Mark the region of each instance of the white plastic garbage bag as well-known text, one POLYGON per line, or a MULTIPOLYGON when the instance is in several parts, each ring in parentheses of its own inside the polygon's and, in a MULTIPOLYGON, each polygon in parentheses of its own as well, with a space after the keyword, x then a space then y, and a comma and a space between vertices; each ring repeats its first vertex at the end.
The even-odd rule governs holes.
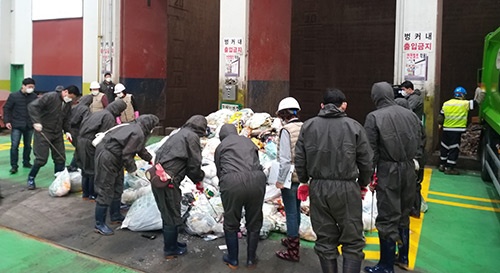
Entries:
POLYGON ((69 173, 71 186, 70 191, 71 193, 78 192, 82 191, 82 178, 81 171, 79 168, 78 171, 69 173))
POLYGON ((163 226, 161 215, 153 195, 151 191, 150 193, 143 196, 138 199, 133 203, 128 212, 120 228, 127 228, 133 231, 144 231, 161 230, 163 226))
POLYGON ((376 194, 372 194, 372 192, 368 191, 363 201, 362 202, 363 207, 362 216, 363 224, 363 228, 365 231, 369 231, 375 229, 375 221, 378 214, 377 205, 376 194))
POLYGON ((60 197, 65 195, 68 194, 71 188, 71 182, 69 173, 66 167, 63 171, 57 173, 55 179, 49 187, 48 191, 50 196, 55 197, 60 197))

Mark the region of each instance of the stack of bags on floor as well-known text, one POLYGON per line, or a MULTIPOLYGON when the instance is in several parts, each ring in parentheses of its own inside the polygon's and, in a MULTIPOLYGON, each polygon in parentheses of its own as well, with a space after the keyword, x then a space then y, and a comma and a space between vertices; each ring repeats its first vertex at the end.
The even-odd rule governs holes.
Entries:
MULTIPOLYGON (((278 133, 281 127, 279 119, 273 118, 267 113, 255 113, 250 109, 243 109, 237 112, 226 109, 222 109, 207 116, 207 121, 212 133, 208 138, 202 138, 201 143, 203 148, 202 155, 202 168, 205 173, 204 184, 205 190, 204 194, 198 193, 193 183, 187 177, 180 183, 183 196, 181 210, 181 214, 184 218, 187 233, 203 236, 211 234, 219 237, 223 236, 223 207, 220 197, 219 182, 214 161, 215 150, 220 142, 218 135, 221 126, 226 123, 235 124, 240 135, 248 136, 260 148, 259 157, 265 173, 269 176, 269 169, 276 160, 277 152, 278 133)), ((136 231, 156 230, 162 228, 162 220, 151 190, 151 186, 144 175, 144 171, 150 167, 146 161, 137 161, 138 169, 137 176, 125 175, 125 188, 122 198, 122 202, 131 206, 121 227, 136 231)), ((266 238, 270 232, 275 231, 286 233, 286 220, 281 199, 281 191, 274 186, 274 181, 268 181, 263 209, 264 221, 261 231, 261 238, 266 238)), ((309 201, 302 202, 302 209, 300 235, 302 239, 313 241, 317 238, 312 229, 308 214, 309 208, 309 201)), ((377 215, 375 206, 372 214, 372 199, 369 193, 363 202, 363 218, 365 230, 372 229, 377 215)), ((166 136, 162 140, 147 147, 148 151, 154 156, 159 147, 170 137, 166 136)), ((245 235, 244 217, 241 224, 241 231, 245 235)), ((173 131, 171 135, 177 132, 173 131)))

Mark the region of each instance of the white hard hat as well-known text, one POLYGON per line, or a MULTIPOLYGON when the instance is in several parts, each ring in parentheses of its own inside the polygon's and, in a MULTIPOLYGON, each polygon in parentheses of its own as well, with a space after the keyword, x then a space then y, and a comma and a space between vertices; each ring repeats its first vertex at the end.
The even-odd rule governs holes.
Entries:
POLYGON ((90 84, 90 89, 98 89, 100 88, 100 84, 96 81, 92 81, 90 84))
POLYGON ((126 89, 124 85, 120 83, 119 83, 115 85, 114 93, 116 94, 120 93, 126 89))
POLYGON ((296 109, 301 110, 300 106, 296 99, 292 97, 286 97, 280 101, 277 112, 278 112, 285 109, 296 109))

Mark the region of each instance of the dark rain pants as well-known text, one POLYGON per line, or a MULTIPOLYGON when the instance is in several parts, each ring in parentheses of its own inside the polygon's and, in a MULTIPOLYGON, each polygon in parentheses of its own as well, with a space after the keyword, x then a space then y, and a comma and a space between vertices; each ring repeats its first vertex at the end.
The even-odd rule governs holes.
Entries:
POLYGON ((363 234, 362 211, 362 202, 359 184, 355 181, 340 181, 313 179, 310 184, 310 216, 313 229, 317 236, 315 247, 315 252, 320 258, 330 260, 336 259, 339 255, 337 247, 342 244, 342 255, 346 258, 359 261, 364 259, 363 249, 365 245, 363 234))
POLYGON ((110 205, 113 200, 121 200, 121 196, 123 192, 124 182, 124 170, 121 158, 104 149, 100 149, 96 155, 95 166, 95 180, 94 185, 97 195, 96 202, 100 205, 110 205))
POLYGON ((376 188, 378 215, 376 221, 376 225, 380 238, 386 240, 392 240, 396 242, 401 241, 398 228, 409 228, 409 216, 415 196, 416 188, 416 178, 413 160, 404 162, 392 162, 380 160, 377 166, 377 170, 378 184, 376 188))
POLYGON ((455 167, 457 160, 459 156, 459 150, 461 142, 461 136, 463 132, 451 131, 442 131, 442 135, 440 151, 440 160, 441 164, 447 167, 455 167))
POLYGON ((183 224, 183 222, 180 213, 181 209, 181 205, 182 195, 180 188, 180 183, 182 178, 174 177, 173 188, 166 187, 162 188, 158 188, 152 187, 152 191, 154 196, 163 221, 163 226, 178 226, 183 224))
POLYGON ((64 169, 65 161, 65 149, 63 136, 62 132, 59 134, 51 134, 47 133, 43 132, 34 132, 34 145, 33 149, 35 157, 34 164, 40 166, 44 166, 47 162, 50 150, 55 165, 62 165, 64 169), (43 133, 47 139, 40 134, 43 133), (52 145, 49 144, 52 143, 52 145))
POLYGON ((88 175, 94 175, 95 155, 95 148, 92 144, 92 140, 85 138, 81 137, 78 141, 78 150, 77 148, 79 163, 81 164, 77 167, 79 167, 88 175))
POLYGON ((254 232, 259 233, 263 223, 263 216, 262 209, 266 185, 266 175, 261 171, 255 171, 246 173, 233 173, 225 174, 219 182, 221 194, 221 198, 224 209, 224 232, 238 232, 240 229, 240 225, 243 207, 245 210, 246 228, 248 232, 254 232))

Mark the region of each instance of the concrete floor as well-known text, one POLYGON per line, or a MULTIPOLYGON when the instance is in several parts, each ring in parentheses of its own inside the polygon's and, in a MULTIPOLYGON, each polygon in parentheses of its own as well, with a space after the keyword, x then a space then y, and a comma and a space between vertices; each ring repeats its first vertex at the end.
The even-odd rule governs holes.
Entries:
MULTIPOLYGON (((219 250, 218 245, 224 245, 225 241, 221 238, 208 242, 199 237, 181 234, 180 239, 188 243, 188 254, 182 257, 168 261, 162 257, 163 238, 161 232, 134 232, 127 230, 116 230, 114 236, 101 236, 93 232, 95 202, 82 201, 79 194, 73 194, 67 197, 57 198, 50 197, 46 189, 39 189, 32 191, 25 190, 24 185, 16 184, 10 184, 3 179, 0 183, 4 197, 0 210, 0 224, 4 226, 82 253, 97 257, 144 272, 229 272, 228 267, 224 265, 221 259, 225 251, 219 250), (150 240, 141 236, 143 234, 157 235, 156 239, 150 240)), ((294 263, 283 261, 274 256, 274 252, 282 248, 278 240, 268 240, 260 241, 258 251, 259 263, 256 272, 320 272, 321 270, 317 257, 312 248, 301 248, 301 262, 294 263)), ((246 240, 240 239, 240 263, 245 264, 246 258, 246 240)), ((245 266, 240 266, 240 271, 246 271, 245 266)), ((373 263, 366 260, 365 264, 369 265, 373 263)))

